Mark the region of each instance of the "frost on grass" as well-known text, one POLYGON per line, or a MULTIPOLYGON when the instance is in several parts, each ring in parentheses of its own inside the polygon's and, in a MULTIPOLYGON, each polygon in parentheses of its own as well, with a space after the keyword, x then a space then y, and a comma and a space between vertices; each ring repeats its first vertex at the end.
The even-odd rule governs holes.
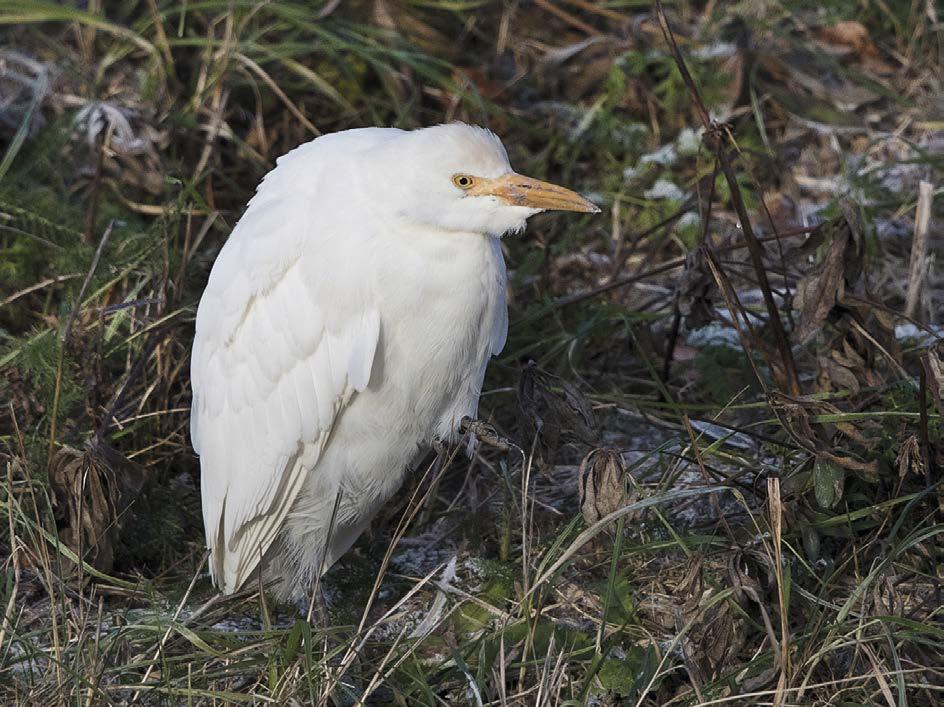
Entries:
POLYGON ((677 201, 684 201, 688 195, 678 186, 669 180, 660 178, 648 189, 644 193, 645 198, 655 200, 671 199, 677 201))

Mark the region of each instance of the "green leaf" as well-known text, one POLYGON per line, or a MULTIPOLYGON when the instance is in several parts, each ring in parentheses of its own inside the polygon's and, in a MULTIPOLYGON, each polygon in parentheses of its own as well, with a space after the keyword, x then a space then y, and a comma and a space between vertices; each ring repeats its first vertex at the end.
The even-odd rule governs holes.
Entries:
POLYGON ((801 527, 801 534, 803 545, 808 559, 811 563, 815 563, 821 558, 821 540, 818 532, 812 525, 806 524, 801 527))
POLYGON ((823 458, 818 458, 815 464, 813 474, 815 498, 820 506, 825 509, 831 509, 840 501, 843 495, 845 472, 841 467, 823 458))
POLYGON ((642 646, 634 645, 627 651, 624 659, 609 658, 605 660, 598 674, 601 685, 607 690, 617 694, 624 699, 633 699, 647 686, 659 664, 658 654, 654 646, 642 646))
POLYGON ((284 646, 283 653, 286 663, 290 663, 295 660, 300 647, 304 641, 310 643, 311 639, 311 628, 307 621, 301 619, 297 619, 287 637, 284 646))
POLYGON ((606 584, 602 589, 601 595, 608 598, 605 615, 607 622, 620 624, 632 622, 635 618, 635 605, 633 600, 632 589, 633 585, 630 580, 623 576, 619 576, 613 581, 611 590, 608 596, 606 584))

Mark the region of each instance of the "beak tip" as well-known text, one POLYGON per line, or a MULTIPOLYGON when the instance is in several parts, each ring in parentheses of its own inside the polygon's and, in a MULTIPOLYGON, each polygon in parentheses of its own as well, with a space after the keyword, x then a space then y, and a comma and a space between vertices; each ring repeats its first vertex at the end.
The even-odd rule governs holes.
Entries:
POLYGON ((500 177, 485 181, 482 188, 469 189, 469 194, 495 196, 510 204, 543 211, 553 210, 599 214, 602 210, 589 199, 578 193, 562 187, 518 174, 513 172, 500 177))

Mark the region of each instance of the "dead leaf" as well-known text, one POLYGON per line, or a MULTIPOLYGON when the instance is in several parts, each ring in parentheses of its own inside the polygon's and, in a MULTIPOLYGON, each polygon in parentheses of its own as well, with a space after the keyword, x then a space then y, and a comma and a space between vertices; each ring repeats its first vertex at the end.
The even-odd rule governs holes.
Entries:
POLYGON ((828 26, 819 28, 815 33, 821 46, 835 56, 850 58, 862 63, 868 71, 881 75, 889 75, 895 73, 895 68, 882 58, 881 54, 871 38, 867 28, 860 22, 852 20, 838 22, 828 26))
POLYGON ((944 350, 944 345, 938 344, 937 346, 929 349, 921 358, 921 363, 926 375, 927 386, 933 398, 939 413, 944 415, 944 362, 941 357, 941 351, 944 350))
POLYGON ((920 476, 924 474, 924 466, 919 442, 916 435, 910 435, 902 444, 896 458, 896 467, 901 480, 910 472, 920 476))
POLYGON ((453 80, 457 85, 469 87, 476 95, 480 96, 488 101, 494 101, 504 92, 505 86, 490 79, 485 71, 481 68, 472 67, 464 68, 457 67, 453 70, 452 75, 453 80))
POLYGON ((819 28, 816 32, 817 37, 826 42, 843 46, 859 54, 874 57, 878 57, 878 51, 870 38, 868 30, 861 22, 851 20, 837 22, 831 25, 819 28))
POLYGON ((874 442, 863 435, 856 426, 849 422, 840 421, 835 423, 836 428, 842 433, 855 441, 863 447, 868 447, 874 442))
POLYGON ((810 453, 814 452, 818 441, 818 437, 809 420, 810 415, 803 405, 804 399, 795 400, 778 392, 773 392, 770 397, 771 405, 780 411, 785 428, 795 442, 810 453))
POLYGON ((878 461, 874 460, 867 462, 860 461, 851 457, 839 455, 829 452, 822 452, 822 455, 831 461, 846 469, 854 472, 867 481, 872 482, 878 481, 878 461))
POLYGON ((831 355, 836 362, 848 368, 864 368, 866 365, 866 361, 852 346, 845 338, 842 342, 842 353, 836 350, 831 351, 831 355))
POLYGON ((412 44, 436 56, 451 59, 458 54, 458 44, 433 26, 422 20, 411 5, 397 0, 375 0, 373 4, 373 20, 375 24, 385 30, 401 35, 412 44))
POLYGON ((843 287, 842 270, 844 253, 848 237, 846 232, 840 229, 836 234, 823 260, 813 272, 802 278, 798 284, 794 304, 799 313, 799 321, 795 334, 798 343, 802 345, 808 342, 817 333, 837 302, 842 300, 843 287))
POLYGON ((799 313, 799 319, 795 333, 796 340, 801 345, 807 343, 819 330, 836 305, 843 302, 846 287, 856 287, 864 268, 864 246, 863 231, 857 207, 844 201, 842 205, 843 214, 838 218, 823 225, 818 236, 830 243, 822 260, 814 270, 802 278, 798 284, 794 304, 799 313))
POLYGON ((854 393, 859 393, 860 385, 853 371, 829 357, 821 355, 817 357, 819 368, 817 378, 817 386, 819 390, 824 392, 849 390, 854 393))
POLYGON ((746 606, 749 599, 760 602, 760 593, 762 589, 758 581, 749 573, 745 555, 739 550, 728 555, 727 567, 728 579, 735 593, 735 599, 741 606, 746 606))

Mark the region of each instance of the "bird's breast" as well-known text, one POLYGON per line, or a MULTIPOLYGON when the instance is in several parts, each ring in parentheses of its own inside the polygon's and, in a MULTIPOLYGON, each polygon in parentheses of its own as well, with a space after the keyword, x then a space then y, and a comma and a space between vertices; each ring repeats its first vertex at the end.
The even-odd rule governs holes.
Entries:
POLYGON ((371 389, 390 392, 391 407, 423 437, 444 436, 442 427, 457 424, 462 415, 475 414, 487 359, 503 345, 507 317, 505 294, 505 267, 498 240, 478 234, 415 234, 407 253, 386 257, 378 270, 378 291, 381 301, 381 341, 378 353, 381 359, 377 377, 371 380, 371 389))

